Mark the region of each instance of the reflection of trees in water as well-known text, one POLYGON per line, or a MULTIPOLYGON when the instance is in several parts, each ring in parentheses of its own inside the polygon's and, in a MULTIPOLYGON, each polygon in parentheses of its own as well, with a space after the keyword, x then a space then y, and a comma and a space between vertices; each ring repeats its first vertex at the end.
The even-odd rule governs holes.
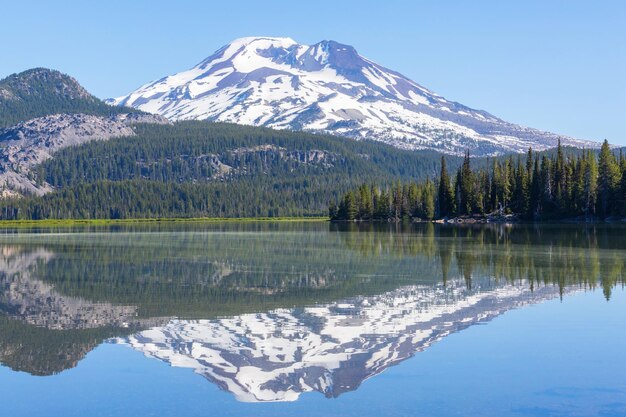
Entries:
POLYGON ((90 351, 108 338, 131 333, 157 323, 157 320, 136 320, 135 307, 90 302, 84 299, 61 294, 50 284, 35 278, 39 270, 54 259, 55 254, 43 247, 32 248, 16 245, 0 246, 0 362, 14 370, 27 372, 33 375, 51 375, 73 367, 90 351))
POLYGON ((55 330, 29 325, 0 314, 0 362, 13 370, 27 372, 32 375, 42 376, 55 374, 74 367, 86 354, 99 345, 106 339, 132 333, 138 329, 113 328, 107 327, 92 329, 55 330))
MULTIPOLYGON (((63 294, 93 301, 137 306, 140 316, 147 317, 170 315, 203 318, 333 300, 358 294, 376 294, 414 280, 413 262, 408 261, 395 266, 379 259, 365 259, 357 253, 342 247, 340 239, 325 232, 327 225, 318 223, 312 233, 293 233, 289 230, 273 230, 250 233, 227 229, 225 233, 123 234, 24 236, 13 239, 21 242, 23 251, 30 252, 44 249, 56 255, 38 264, 34 275, 63 294)), ((420 272, 436 276, 436 268, 420 272)))
POLYGON ((511 282, 523 280, 528 281, 530 286, 554 284, 562 289, 568 286, 581 286, 585 288, 601 287, 606 298, 610 298, 612 288, 619 284, 623 285, 626 271, 626 228, 620 225, 543 225, 539 226, 525 225, 450 226, 427 224, 422 225, 374 224, 333 225, 335 231, 342 237, 346 246, 366 256, 388 255, 402 257, 430 258, 434 256, 439 259, 441 267, 441 278, 445 283, 453 273, 464 278, 469 288, 472 284, 472 279, 478 276, 511 282), (352 231, 359 233, 342 233, 352 231))

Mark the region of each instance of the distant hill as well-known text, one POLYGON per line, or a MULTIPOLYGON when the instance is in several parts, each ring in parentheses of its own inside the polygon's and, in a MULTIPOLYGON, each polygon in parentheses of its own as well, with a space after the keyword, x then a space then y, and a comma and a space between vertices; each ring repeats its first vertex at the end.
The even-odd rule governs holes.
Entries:
POLYGON ((73 78, 58 71, 42 68, 35 68, 19 73, 8 76, 0 81, 0 128, 14 125, 20 122, 39 117, 61 113, 81 113, 100 116, 108 116, 123 113, 128 113, 129 109, 110 106, 89 93, 73 78))

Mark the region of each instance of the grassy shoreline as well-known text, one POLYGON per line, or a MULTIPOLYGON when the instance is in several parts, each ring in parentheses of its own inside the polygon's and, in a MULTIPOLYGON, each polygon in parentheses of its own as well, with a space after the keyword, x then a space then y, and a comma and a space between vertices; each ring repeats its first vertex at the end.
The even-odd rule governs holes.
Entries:
POLYGON ((144 218, 122 219, 54 219, 32 220, 0 220, 0 228, 24 227, 79 226, 83 225, 88 226, 103 226, 114 225, 137 224, 185 223, 220 223, 243 222, 324 222, 330 219, 327 217, 262 217, 240 218, 210 218, 144 218))

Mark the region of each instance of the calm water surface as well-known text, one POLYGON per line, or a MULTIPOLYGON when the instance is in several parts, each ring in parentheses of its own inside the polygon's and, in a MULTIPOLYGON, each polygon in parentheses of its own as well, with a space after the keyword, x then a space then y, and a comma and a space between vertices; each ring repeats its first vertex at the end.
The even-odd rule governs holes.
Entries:
POLYGON ((341 227, 324 223, 233 223, 3 231, 0 235, 0 416, 464 416, 626 416, 626 225, 576 225, 447 227, 430 225, 341 227))

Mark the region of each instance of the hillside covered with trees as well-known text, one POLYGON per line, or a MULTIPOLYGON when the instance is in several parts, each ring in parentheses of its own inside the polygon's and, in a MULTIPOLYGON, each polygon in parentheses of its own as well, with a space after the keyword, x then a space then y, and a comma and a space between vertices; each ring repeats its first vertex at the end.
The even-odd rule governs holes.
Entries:
MULTIPOLYGON (((325 215, 329 201, 337 199, 345 192, 363 182, 385 184, 433 177, 439 171, 439 154, 429 151, 417 152, 398 149, 388 145, 366 141, 355 141, 327 135, 318 135, 220 123, 188 121, 167 125, 134 125, 135 136, 96 141, 62 150, 32 171, 37 181, 49 184, 57 190, 45 195, 5 199, 0 202, 0 219, 127 218, 164 217, 264 217, 325 215)), ((463 160, 452 157, 450 164, 457 165, 463 160)))
POLYGON ((47 115, 62 113, 81 113, 101 116, 138 111, 122 107, 116 107, 108 105, 92 95, 86 90, 73 78, 58 71, 42 68, 35 68, 20 73, 8 76, 0 81, 0 128, 11 126, 20 122, 47 115))
POLYGON ((525 158, 512 156, 493 160, 490 168, 472 169, 469 153, 455 174, 451 174, 446 165, 446 159, 442 157, 439 179, 421 182, 397 183, 391 187, 385 188, 365 184, 344 194, 339 203, 330 203, 329 212, 331 219, 342 221, 398 221, 404 219, 441 219, 462 216, 477 216, 514 214, 526 220, 545 220, 570 218, 601 219, 626 216, 626 159, 622 151, 616 156, 605 140, 599 153, 588 151, 566 157, 560 144, 555 155, 536 155, 530 148, 525 158))

